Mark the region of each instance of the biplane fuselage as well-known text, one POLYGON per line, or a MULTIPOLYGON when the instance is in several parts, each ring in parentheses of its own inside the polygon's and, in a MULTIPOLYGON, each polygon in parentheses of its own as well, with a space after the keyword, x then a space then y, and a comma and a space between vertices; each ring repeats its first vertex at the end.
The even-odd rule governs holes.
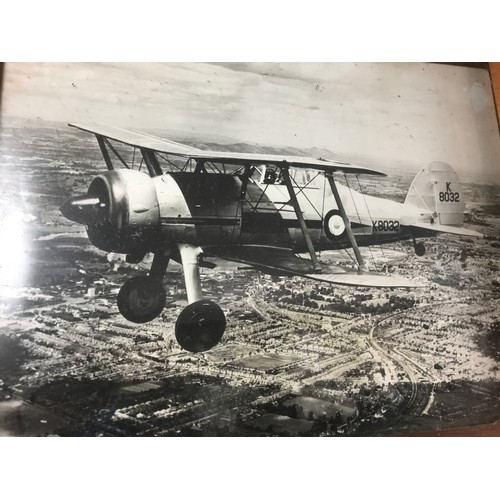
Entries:
MULTIPOLYGON (((159 221, 164 240, 187 243, 207 249, 212 246, 235 245, 248 245, 286 248, 302 254, 308 251, 295 211, 290 204, 287 190, 284 185, 268 184, 252 181, 248 183, 244 199, 241 199, 242 181, 238 176, 223 174, 200 174, 185 172, 167 174, 153 179, 159 193, 166 192, 159 204, 159 221)), ((365 195, 338 184, 338 188, 351 223, 352 232, 360 246, 385 243, 413 237, 414 233, 408 226, 420 217, 419 209, 404 204, 365 195)), ((350 244, 344 230, 334 235, 328 224, 332 216, 338 213, 338 207, 331 192, 324 197, 324 187, 308 187, 296 188, 298 201, 302 209, 307 229, 316 251, 348 248, 350 244)), ((418 235, 424 234, 426 230, 420 230, 418 235)))
POLYGON ((201 150, 141 133, 100 125, 78 127, 95 134, 108 170, 92 179, 87 194, 71 198, 60 209, 67 218, 86 226, 90 241, 102 250, 127 254, 127 262, 140 262, 148 252, 155 254, 149 276, 135 276, 124 283, 118 295, 118 307, 124 318, 137 323, 149 322, 161 313, 166 299, 163 281, 170 258, 183 265, 188 305, 177 318, 175 335, 182 347, 195 353, 209 349, 221 340, 226 324, 224 313, 217 304, 203 299, 199 267, 215 267, 215 263, 205 259, 218 258, 240 262, 274 274, 295 275, 340 285, 376 287, 419 287, 413 280, 393 275, 367 273, 359 247, 413 238, 417 255, 423 255, 425 247, 414 238, 443 232, 473 236, 479 234, 462 228, 464 206, 457 175, 449 165, 437 162, 429 164, 415 178, 403 204, 369 195, 336 181, 334 174, 362 175, 384 176, 382 172, 330 160, 276 155, 239 153, 201 150), (317 253, 325 250, 345 250, 358 267, 341 267, 321 261, 317 253), (138 170, 129 166, 110 140, 131 146, 140 151, 142 159, 138 170), (160 164, 160 158, 167 161, 167 172, 160 164), (117 167, 111 159, 112 154, 120 161, 117 167), (140 171, 144 162, 148 173, 140 171), (165 156, 173 155, 177 163, 165 156))

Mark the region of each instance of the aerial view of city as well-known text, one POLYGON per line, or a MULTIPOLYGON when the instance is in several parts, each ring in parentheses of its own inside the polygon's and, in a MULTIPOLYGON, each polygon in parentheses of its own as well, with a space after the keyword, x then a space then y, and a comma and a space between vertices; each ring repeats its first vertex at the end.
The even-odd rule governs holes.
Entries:
MULTIPOLYGON (((208 352, 191 353, 181 349, 174 337, 174 320, 187 302, 181 265, 170 266, 164 282, 168 301, 163 313, 150 323, 136 324, 123 319, 116 306, 117 291, 127 278, 148 272, 150 257, 140 264, 127 263, 123 255, 100 251, 89 242, 84 228, 65 219, 58 209, 68 197, 85 192, 90 179, 105 168, 95 139, 59 123, 18 123, 1 129, 1 181, 0 217, 3 241, 0 269, 0 436, 380 436, 416 434, 500 422, 500 269, 500 185, 465 182, 466 227, 483 233, 482 239, 445 235, 425 240, 426 255, 416 257, 411 241, 361 249, 371 268, 424 281, 426 286, 407 290, 334 286, 300 277, 271 276, 247 267, 220 262, 214 269, 202 269, 203 295, 218 302, 227 316, 227 330, 220 344, 208 352)), ((384 180, 365 179, 365 192, 402 202, 415 173, 391 168, 384 180)), ((338 261, 347 258, 339 252, 330 257, 338 261)), ((239 144, 235 147, 252 151, 252 145, 239 144)))
MULTIPOLYGON (((6 63, 4 69, 0 137, 0 235, 0 436, 329 436, 403 436, 456 431, 500 423, 500 142, 489 73, 485 68, 425 63, 6 63), (420 286, 409 288, 376 288, 339 285, 287 274, 211 257, 207 267, 201 267, 201 296, 219 305, 226 318, 226 331, 217 346, 203 352, 188 352, 177 342, 176 321, 190 300, 185 270, 172 256, 163 282, 167 302, 160 315, 146 324, 127 321, 117 306, 118 291, 128 279, 151 272, 153 254, 132 260, 122 253, 102 250, 92 244, 85 227, 64 217, 60 209, 67 200, 86 194, 91 180, 106 170, 107 160, 94 135, 66 126, 70 123, 99 123, 150 134, 204 150, 296 156, 346 163, 384 172, 387 177, 336 175, 338 184, 352 182, 364 194, 403 203, 417 173, 432 161, 448 163, 461 179, 465 231, 481 233, 482 238, 448 233, 419 239, 427 250, 419 255, 412 239, 359 247, 368 271, 389 278, 398 276, 420 286)), ((318 251, 323 262, 353 268, 353 251, 318 251)), ((115 143, 118 156, 140 168, 138 154, 115 143)))

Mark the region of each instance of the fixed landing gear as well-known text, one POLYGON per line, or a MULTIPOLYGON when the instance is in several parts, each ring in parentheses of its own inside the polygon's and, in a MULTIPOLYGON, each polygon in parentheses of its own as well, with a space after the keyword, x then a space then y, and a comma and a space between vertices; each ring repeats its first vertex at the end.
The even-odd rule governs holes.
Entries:
POLYGON ((414 246, 415 254, 420 257, 426 254, 426 248, 424 244, 424 243, 416 241, 415 236, 413 236, 413 242, 414 246))
POLYGON ((221 308, 214 302, 202 299, 200 274, 199 269, 200 265, 201 249, 188 245, 180 245, 179 250, 182 262, 188 302, 189 303, 180 314, 175 324, 175 335, 178 342, 183 349, 192 352, 202 352, 213 348, 221 339, 225 330, 226 324, 225 316, 221 308))
MULTIPOLYGON (((175 326, 175 336, 180 346, 187 351, 195 353, 207 351, 219 343, 224 333, 226 326, 226 318, 220 306, 209 300, 202 300, 200 273, 199 273, 201 249, 188 245, 179 245, 179 252, 181 257, 188 301, 188 305, 184 308, 178 317, 175 326)), ((165 305, 166 299, 166 293, 162 282, 168 265, 169 259, 168 255, 156 254, 155 255, 149 276, 136 276, 126 281, 119 292, 117 301, 120 312, 128 320, 135 323, 145 323, 151 321, 160 315, 165 305)))
POLYGON ((120 313, 128 320, 135 323, 145 323, 153 320, 159 315, 165 306, 166 298, 166 293, 160 280, 147 276, 136 276, 126 281, 119 291, 117 302, 120 313))
POLYGON ((426 248, 424 244, 420 242, 419 243, 415 243, 414 247, 416 255, 420 257, 421 256, 425 255, 426 251, 426 248))
POLYGON ((199 300, 188 305, 180 314, 176 322, 175 329, 175 335, 178 342, 183 349, 192 352, 203 352, 209 350, 219 343, 225 330, 226 324, 225 316, 221 308, 214 302, 207 300, 199 300))
POLYGON ((169 257, 161 254, 155 254, 149 276, 136 276, 126 281, 120 290, 117 299, 117 303, 121 314, 128 320, 135 323, 145 323, 151 321, 159 316, 165 305, 166 299, 166 293, 162 283, 169 261, 169 257))

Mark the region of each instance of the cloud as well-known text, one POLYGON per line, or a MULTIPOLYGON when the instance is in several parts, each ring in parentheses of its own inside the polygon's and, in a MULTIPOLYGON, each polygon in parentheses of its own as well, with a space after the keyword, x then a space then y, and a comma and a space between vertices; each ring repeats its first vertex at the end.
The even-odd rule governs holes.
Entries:
POLYGON ((496 120, 487 71, 453 66, 423 64, 235 63, 80 63, 74 64, 52 63, 7 63, 5 70, 3 112, 5 116, 34 117, 55 121, 98 121, 131 128, 175 130, 187 134, 212 134, 229 137, 236 141, 303 148, 322 147, 351 158, 357 155, 389 158, 414 165, 433 160, 447 161, 461 168, 469 168, 471 162, 480 169, 497 168, 500 148, 496 120))

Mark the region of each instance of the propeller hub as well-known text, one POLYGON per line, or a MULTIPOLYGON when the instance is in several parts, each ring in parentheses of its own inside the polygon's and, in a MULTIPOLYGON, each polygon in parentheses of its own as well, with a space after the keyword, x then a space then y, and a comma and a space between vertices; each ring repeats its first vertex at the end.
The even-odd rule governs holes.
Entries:
POLYGON ((87 194, 71 198, 64 203, 60 208, 61 213, 70 220, 86 226, 90 241, 99 248, 105 251, 112 251, 122 253, 145 253, 155 239, 159 226, 159 206, 155 184, 150 176, 141 172, 125 169, 110 171, 100 174, 93 179, 89 186, 87 194))
POLYGON ((88 226, 97 222, 102 218, 103 209, 106 209, 106 204, 97 197, 90 194, 79 196, 68 199, 60 208, 62 215, 66 218, 74 222, 88 226))

